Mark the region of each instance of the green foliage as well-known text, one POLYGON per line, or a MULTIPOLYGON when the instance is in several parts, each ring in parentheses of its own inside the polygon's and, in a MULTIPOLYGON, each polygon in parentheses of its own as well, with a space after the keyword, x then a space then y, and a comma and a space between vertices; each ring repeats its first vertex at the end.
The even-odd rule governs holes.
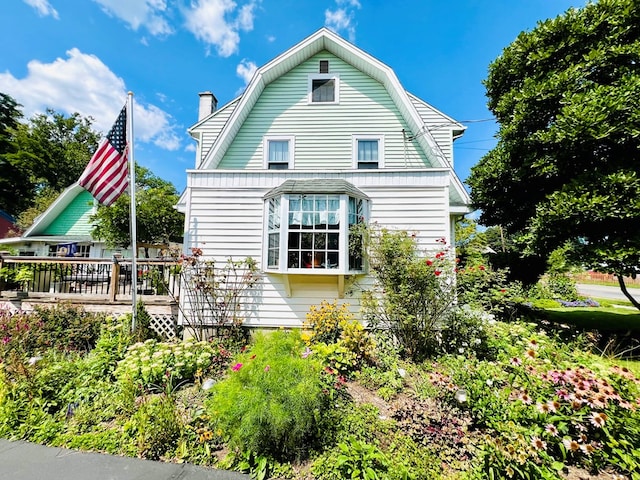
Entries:
POLYGON ((227 378, 214 385, 206 405, 213 422, 232 446, 243 452, 252 452, 258 456, 266 456, 278 459, 293 459, 307 455, 309 450, 320 443, 331 418, 331 397, 322 377, 323 365, 311 355, 303 356, 305 348, 298 332, 277 331, 270 334, 257 333, 253 347, 236 358, 227 378))
POLYGON ((139 455, 152 460, 158 460, 175 449, 181 430, 181 424, 178 418, 174 399, 168 395, 156 395, 146 396, 139 402, 137 411, 125 425, 123 430, 126 435, 135 438, 137 449, 139 455))
POLYGON ((160 336, 151 328, 151 323, 152 319, 150 315, 142 302, 138 302, 136 305, 136 321, 132 339, 136 342, 143 342, 148 339, 157 340, 161 340, 160 336))
POLYGON ((32 205, 29 207, 21 211, 16 221, 16 226, 24 231, 32 225, 37 217, 41 214, 57 199, 61 192, 50 187, 46 187, 38 191, 34 198, 31 199, 32 205))
POLYGON ((188 340, 176 343, 163 342, 151 339, 140 342, 129 347, 125 356, 118 364, 114 374, 118 380, 129 379, 144 389, 152 388, 163 390, 188 382, 192 382, 208 373, 212 373, 222 368, 226 363, 228 355, 225 349, 220 346, 204 341, 188 340))
POLYGON ((569 276, 562 274, 552 274, 547 277, 546 282, 548 288, 553 298, 562 299, 562 300, 571 301, 577 300, 579 297, 575 282, 569 276))
POLYGON ((490 66, 486 86, 489 108, 500 124, 497 146, 474 167, 468 180, 475 205, 482 211, 480 222, 486 225, 502 225, 508 233, 518 236, 524 247, 524 253, 533 252, 545 256, 559 247, 568 246, 567 256, 573 262, 609 273, 635 275, 640 261, 640 203, 632 199, 640 198, 640 181, 636 160, 640 143, 638 110, 630 106, 630 100, 640 95, 640 72, 637 67, 640 48, 640 8, 635 0, 605 0, 586 4, 583 8, 571 9, 559 17, 541 22, 532 30, 521 33, 490 66))
POLYGON ((518 284, 507 282, 507 271, 503 269, 494 270, 491 266, 479 263, 468 262, 464 265, 460 265, 457 269, 456 282, 457 304, 468 305, 473 308, 485 310, 494 314, 508 317, 510 313, 510 306, 513 302, 518 300, 522 292, 518 288, 518 284))
POLYGON ((100 325, 104 320, 104 316, 86 312, 81 308, 63 304, 59 304, 51 308, 37 308, 32 312, 19 312, 13 313, 6 310, 0 311, 0 330, 2 337, 0 344, 0 358, 5 364, 5 368, 10 376, 21 375, 26 372, 25 365, 30 357, 41 357, 50 349, 65 352, 88 352, 95 344, 100 331, 100 325))
POLYGON ((489 347, 487 343, 487 332, 495 322, 493 314, 486 313, 485 311, 471 308, 467 303, 461 307, 456 307, 446 321, 440 332, 440 338, 442 349, 445 353, 463 354, 468 356, 473 355, 481 357, 488 355, 489 347))
POLYGON ((353 320, 353 315, 349 312, 347 304, 337 305, 337 301, 330 303, 324 300, 318 308, 316 305, 311 305, 310 310, 306 315, 306 320, 303 327, 312 330, 308 340, 312 343, 320 342, 327 343, 336 343, 342 333, 344 323, 353 320))
POLYGON ((343 304, 338 307, 337 302, 330 303, 322 300, 320 307, 312 305, 306 316, 306 320, 302 327, 310 330, 310 334, 305 333, 303 338, 311 345, 315 345, 314 350, 324 357, 330 365, 342 373, 346 373, 350 370, 372 361, 375 354, 375 343, 371 336, 349 311, 347 304, 343 304))
POLYGON ((31 191, 34 187, 29 171, 23 168, 21 163, 17 162, 14 156, 17 149, 14 142, 16 129, 22 117, 21 107, 12 96, 0 92, 0 169, 3 173, 0 177, 0 209, 14 216, 20 213, 23 209, 28 207, 30 200, 29 196, 26 192, 31 191), (16 192, 17 185, 25 191, 16 192))
MULTIPOLYGON (((184 224, 184 215, 173 208, 179 199, 179 195, 172 184, 154 175, 146 168, 136 165, 136 203, 137 239, 139 243, 147 245, 167 245, 171 242, 181 242, 184 224)), ((131 244, 129 228, 130 208, 131 199, 129 194, 123 194, 110 207, 100 206, 91 219, 95 226, 91 233, 94 238, 102 239, 109 245, 113 247, 126 247, 131 244)))
POLYGON ((577 465, 596 470, 609 465, 628 475, 638 474, 637 448, 628 435, 637 435, 640 416, 634 404, 640 392, 640 381, 622 367, 605 368, 587 354, 575 355, 581 344, 563 343, 537 329, 535 325, 495 323, 488 341, 497 355, 493 361, 481 361, 458 356, 446 358, 445 368, 430 375, 430 383, 449 390, 452 399, 454 392, 464 389, 468 398, 461 404, 471 413, 477 426, 485 430, 479 469, 483 478, 559 478, 558 471, 566 465, 577 465))
POLYGON ((371 272, 377 283, 377 290, 363 291, 362 302, 363 314, 369 328, 390 331, 405 357, 420 360, 433 352, 436 344, 435 335, 438 325, 447 316, 455 298, 455 289, 452 277, 453 266, 442 238, 442 249, 432 257, 423 256, 418 250, 415 238, 404 231, 375 230, 371 227, 367 251, 371 272))
POLYGON ((341 454, 337 457, 335 465, 342 478, 369 480, 377 480, 385 477, 389 467, 389 462, 384 454, 376 447, 353 438, 351 438, 346 442, 338 444, 341 454))

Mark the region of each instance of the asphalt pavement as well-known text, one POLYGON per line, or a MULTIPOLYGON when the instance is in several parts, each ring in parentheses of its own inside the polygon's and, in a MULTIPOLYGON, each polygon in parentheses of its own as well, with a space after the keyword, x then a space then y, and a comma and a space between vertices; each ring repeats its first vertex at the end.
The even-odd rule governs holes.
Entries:
MULTIPOLYGON (((615 286, 610 286, 590 284, 577 284, 577 289, 580 295, 596 298, 603 298, 615 300, 627 300, 619 287, 615 286)), ((626 289, 635 299, 640 300, 640 288, 631 287, 626 289)))
POLYGON ((83 452, 59 448, 48 447, 23 441, 11 441, 0 439, 0 480, 243 480, 250 479, 249 475, 239 473, 213 469, 186 464, 175 464, 96 453, 83 452))

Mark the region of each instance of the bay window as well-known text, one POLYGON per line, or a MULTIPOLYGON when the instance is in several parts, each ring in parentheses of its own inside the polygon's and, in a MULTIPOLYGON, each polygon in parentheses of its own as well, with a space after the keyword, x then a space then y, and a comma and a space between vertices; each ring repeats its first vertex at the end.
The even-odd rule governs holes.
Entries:
POLYGON ((267 207, 265 239, 266 269, 279 272, 344 274, 350 272, 359 272, 363 270, 362 233, 359 229, 366 221, 368 199, 364 194, 347 182, 333 180, 325 185, 326 193, 319 191, 322 184, 321 180, 294 181, 289 179, 281 186, 271 191, 265 198, 267 207))

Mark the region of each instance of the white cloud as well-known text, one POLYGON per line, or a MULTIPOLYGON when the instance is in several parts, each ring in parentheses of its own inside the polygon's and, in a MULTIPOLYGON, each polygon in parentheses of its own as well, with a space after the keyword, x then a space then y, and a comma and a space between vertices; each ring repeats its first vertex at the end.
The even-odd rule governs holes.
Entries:
POLYGON ((99 3, 107 14, 114 16, 128 23, 135 32, 142 26, 148 30, 153 35, 168 35, 173 33, 173 29, 170 25, 166 17, 170 14, 166 0, 93 0, 99 3))
POLYGON ((237 65, 236 70, 237 75, 242 78, 246 86, 249 83, 254 74, 257 69, 257 65, 253 62, 243 59, 240 64, 237 65))
MULTIPOLYGON (((27 64, 28 73, 24 78, 18 79, 9 72, 0 73, 0 91, 7 93, 23 106, 22 111, 27 119, 38 113, 44 113, 48 107, 67 116, 76 112, 85 117, 93 117, 93 128, 105 133, 110 129, 127 98, 127 91, 123 79, 117 76, 97 56, 83 53, 76 48, 67 51, 67 58, 58 58, 50 63, 43 63, 37 60, 33 60, 27 64)), ((180 148, 180 138, 176 133, 177 127, 169 114, 154 105, 134 102, 134 117, 135 139, 147 143, 152 143, 163 149, 174 150, 180 148)))
POLYGON ((355 26, 354 22, 355 14, 355 9, 359 9, 361 6, 358 0, 336 0, 337 8, 334 10, 327 9, 325 12, 325 25, 330 29, 338 33, 342 32, 346 32, 350 41, 355 42, 355 26))
POLYGON ((336 0, 337 5, 346 5, 357 9, 361 8, 361 3, 357 0, 336 0))
POLYGON ((26 4, 36 9, 36 10, 40 16, 51 16, 56 19, 60 19, 58 13, 51 5, 47 0, 23 0, 26 4))
POLYGON ((253 30, 254 10, 257 5, 257 1, 252 1, 236 10, 237 4, 232 0, 193 0, 190 8, 184 11, 186 28, 197 38, 209 45, 215 46, 219 55, 223 57, 228 57, 237 52, 240 39, 239 31, 249 31, 253 30), (232 17, 236 13, 235 19, 232 17))

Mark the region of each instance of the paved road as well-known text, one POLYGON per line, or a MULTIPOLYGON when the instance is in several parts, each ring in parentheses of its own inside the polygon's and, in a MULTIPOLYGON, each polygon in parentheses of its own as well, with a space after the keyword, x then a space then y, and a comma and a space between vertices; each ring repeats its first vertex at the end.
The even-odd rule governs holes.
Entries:
POLYGON ((22 441, 11 441, 0 439, 0 479, 5 480, 248 480, 250 476, 241 473, 210 469, 186 464, 173 464, 101 454, 47 447, 22 441))
MULTIPOLYGON (((580 294, 588 297, 603 298, 617 300, 627 300, 627 299, 622 292, 619 287, 587 284, 577 284, 577 289, 580 294)), ((628 288, 629 293, 637 300, 640 300, 640 288, 628 288)))

